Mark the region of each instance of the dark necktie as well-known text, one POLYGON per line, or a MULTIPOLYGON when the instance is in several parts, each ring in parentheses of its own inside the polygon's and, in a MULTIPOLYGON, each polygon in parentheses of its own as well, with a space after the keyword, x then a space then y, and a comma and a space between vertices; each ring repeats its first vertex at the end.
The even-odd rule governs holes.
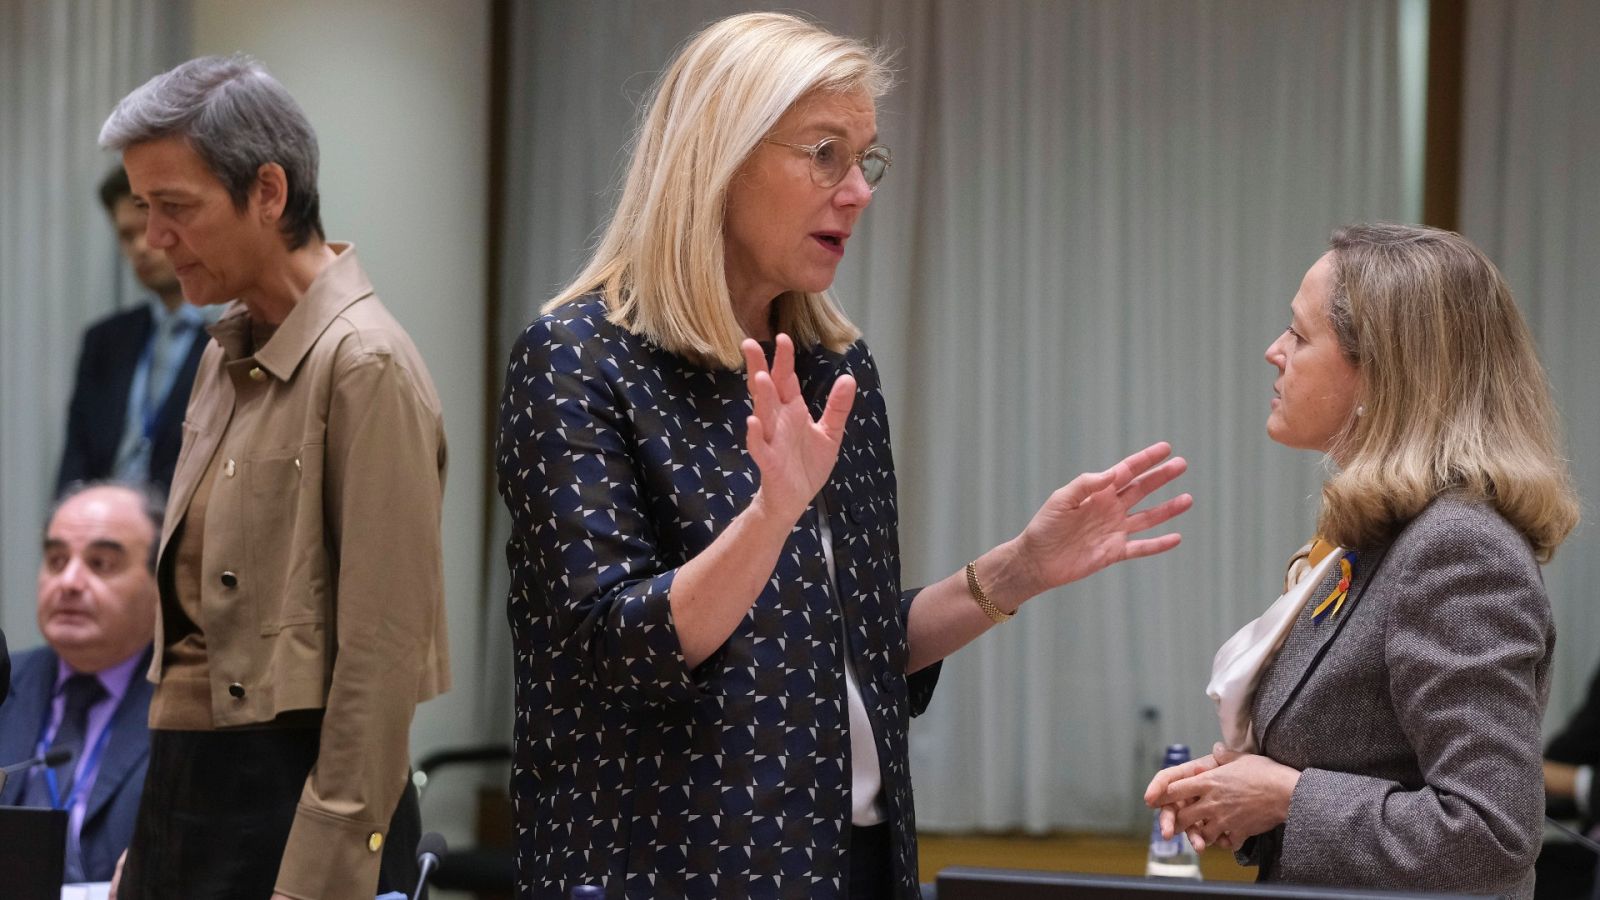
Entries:
MULTIPOLYGON (((48 750, 66 749, 71 751, 71 757, 54 768, 57 785, 55 799, 65 806, 70 795, 76 770, 85 748, 89 709, 106 694, 97 676, 85 674, 74 674, 64 685, 65 705, 62 719, 48 750)), ((44 807, 53 805, 44 773, 40 772, 35 778, 30 779, 30 788, 23 805, 44 807)))

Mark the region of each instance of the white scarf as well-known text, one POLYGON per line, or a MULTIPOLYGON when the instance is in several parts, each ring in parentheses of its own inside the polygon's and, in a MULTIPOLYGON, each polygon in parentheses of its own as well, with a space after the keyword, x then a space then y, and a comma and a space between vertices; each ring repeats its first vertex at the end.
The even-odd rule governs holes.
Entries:
POLYGON ((1343 555, 1343 548, 1336 548, 1314 567, 1307 562, 1312 545, 1308 543, 1292 560, 1287 574, 1285 592, 1259 617, 1248 623, 1224 643, 1214 656, 1212 677, 1206 688, 1207 695, 1216 702, 1224 744, 1228 749, 1246 753, 1258 752, 1252 726, 1251 710, 1261 675, 1274 659, 1313 590, 1343 555))

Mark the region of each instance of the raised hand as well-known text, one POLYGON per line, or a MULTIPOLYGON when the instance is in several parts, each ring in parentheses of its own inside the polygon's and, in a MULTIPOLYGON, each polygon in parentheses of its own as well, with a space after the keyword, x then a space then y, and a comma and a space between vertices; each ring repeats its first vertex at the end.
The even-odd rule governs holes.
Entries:
POLYGON ((1192 507, 1192 497, 1185 493, 1146 510, 1132 511, 1137 504, 1184 472, 1188 464, 1180 457, 1166 460, 1172 448, 1162 441, 1132 455, 1106 471, 1082 474, 1051 494, 1018 538, 1018 564, 1029 567, 1035 593, 1069 583, 1123 560, 1158 554, 1177 546, 1181 538, 1176 532, 1139 540, 1131 537, 1168 521, 1192 507))
POLYGON ((741 345, 754 413, 747 418, 747 447, 759 471, 760 482, 751 503, 708 546, 679 567, 670 591, 673 620, 685 662, 692 668, 701 664, 728 639, 771 579, 780 554, 793 529, 827 479, 836 462, 855 393, 855 380, 847 374, 834 381, 821 418, 812 419, 795 373, 793 344, 788 336, 779 333, 770 371, 759 344, 747 339, 741 345))
POLYGON ((746 363, 746 379, 755 410, 747 420, 747 445, 762 477, 756 500, 792 522, 797 520, 828 478, 836 461, 857 386, 852 375, 841 375, 832 386, 822 416, 814 421, 806 404, 794 369, 794 346, 787 334, 779 334, 770 371, 761 347, 753 340, 745 340, 740 347, 746 363))

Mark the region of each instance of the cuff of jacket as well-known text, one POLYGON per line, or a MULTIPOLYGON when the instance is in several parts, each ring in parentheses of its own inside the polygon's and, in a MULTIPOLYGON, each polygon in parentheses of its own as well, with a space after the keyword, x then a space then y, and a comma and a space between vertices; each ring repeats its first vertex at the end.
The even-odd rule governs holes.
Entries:
POLYGON ((275 887, 276 892, 298 900, 370 900, 375 896, 384 842, 388 839, 388 822, 377 823, 335 816, 303 804, 299 805, 280 864, 275 887))
POLYGON ((926 711, 930 703, 942 669, 942 660, 933 663, 907 677, 908 697, 911 716, 919 716, 926 711))
POLYGON ((693 671, 688 667, 672 614, 670 595, 677 570, 673 569, 626 588, 613 599, 612 621, 607 622, 599 638, 607 642, 604 650, 596 655, 602 659, 601 677, 616 699, 625 706, 668 705, 693 701, 705 690, 708 670, 705 664, 693 671))

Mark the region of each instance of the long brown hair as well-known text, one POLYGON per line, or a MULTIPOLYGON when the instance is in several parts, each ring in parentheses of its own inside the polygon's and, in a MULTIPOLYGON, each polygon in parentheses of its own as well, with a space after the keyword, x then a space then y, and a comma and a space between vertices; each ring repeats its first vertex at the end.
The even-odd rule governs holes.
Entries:
POLYGON ((1459 234, 1430 228, 1387 224, 1362 224, 1338 229, 1331 238, 1334 280, 1328 311, 1342 350, 1363 374, 1362 414, 1353 418, 1334 450, 1342 469, 1323 485, 1319 534, 1341 546, 1358 547, 1388 538, 1440 494, 1456 490, 1489 502, 1528 539, 1539 562, 1547 562, 1578 521, 1579 507, 1563 453, 1558 416, 1530 334, 1501 273, 1483 253, 1459 234))

